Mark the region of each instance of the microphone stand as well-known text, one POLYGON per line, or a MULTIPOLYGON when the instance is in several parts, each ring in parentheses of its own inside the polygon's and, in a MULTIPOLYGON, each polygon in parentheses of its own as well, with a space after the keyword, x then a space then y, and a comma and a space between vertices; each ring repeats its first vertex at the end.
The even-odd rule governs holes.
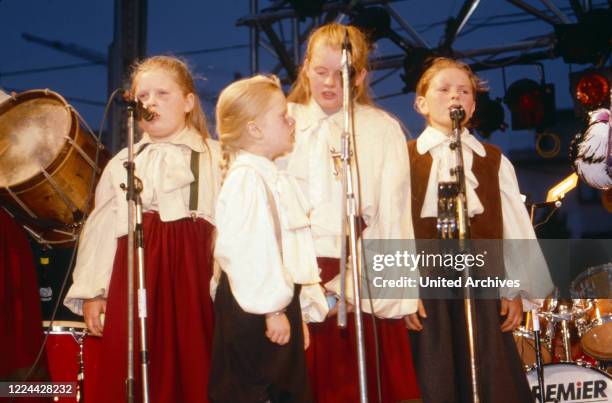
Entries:
POLYGON ((134 247, 137 251, 138 287, 138 310, 140 334, 140 354, 143 402, 149 403, 148 370, 148 355, 146 331, 146 318, 147 314, 146 297, 146 290, 144 286, 144 235, 142 219, 142 201, 140 196, 143 186, 141 180, 135 176, 134 147, 134 128, 135 112, 138 108, 136 102, 130 101, 127 105, 127 114, 128 160, 124 163, 127 173, 127 185, 122 183, 121 188, 126 191, 126 198, 128 202, 128 242, 127 246, 128 254, 127 258, 128 274, 128 371, 126 381, 126 401, 130 403, 134 402, 134 319, 134 247))
MULTIPOLYGON (((538 393, 540 402, 545 402, 545 390, 544 371, 542 357, 541 341, 540 337, 541 333, 538 309, 533 309, 531 316, 533 328, 533 335, 535 344, 536 362, 536 371, 539 389, 538 393)), ((561 205, 561 200, 553 202, 534 203, 529 206, 529 212, 532 225, 534 224, 535 214, 536 207, 537 208, 552 206, 558 209, 561 205)))
MULTIPOLYGON (((467 208, 467 202, 465 176, 461 137, 461 123, 465 116, 465 111, 460 107, 453 107, 450 112, 450 116, 452 121, 452 131, 455 143, 451 143, 451 149, 454 148, 456 156, 456 166, 454 172, 459 187, 459 191, 456 199, 457 217, 457 229, 459 240, 459 247, 462 252, 466 249, 467 242, 471 237, 469 218, 467 208)), ((473 403, 480 403, 480 381, 478 373, 479 369, 476 342, 477 337, 476 314, 474 299, 471 287, 464 287, 464 304, 469 355, 473 403)), ((471 272, 470 268, 468 264, 462 275, 464 285, 471 272)))
MULTIPOLYGON (((351 47, 347 31, 345 35, 342 53, 343 110, 344 122, 341 150, 343 198, 341 209, 341 239, 340 282, 340 297, 338 305, 338 327, 346 328, 347 322, 345 280, 347 257, 346 227, 348 222, 349 229, 348 233, 350 248, 351 268, 353 280, 354 314, 359 381, 359 394, 361 403, 368 403, 365 348, 361 301, 361 289, 360 274, 361 256, 357 246, 357 204, 354 186, 358 188, 359 183, 353 183, 351 165, 351 139, 354 139, 353 132, 353 116, 351 86, 350 87, 351 47)), ((357 145, 353 144, 354 150, 357 145)))

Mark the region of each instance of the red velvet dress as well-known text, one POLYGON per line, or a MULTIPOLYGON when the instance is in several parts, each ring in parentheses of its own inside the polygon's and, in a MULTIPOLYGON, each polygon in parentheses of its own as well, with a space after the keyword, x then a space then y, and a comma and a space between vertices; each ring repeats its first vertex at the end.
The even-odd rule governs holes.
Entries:
MULTIPOLYGON (((157 212, 146 212, 144 216, 145 252, 147 298, 147 329, 149 360, 149 394, 151 402, 206 402, 213 333, 213 307, 209 292, 209 284, 212 273, 212 245, 214 226, 201 218, 194 221, 190 218, 169 222, 162 222, 157 212)), ((99 366, 99 375, 95 383, 97 389, 87 398, 89 402, 120 402, 125 400, 125 381, 127 369, 127 236, 119 239, 109 291, 99 366)), ((135 345, 136 402, 141 401, 140 367, 137 357, 139 348, 138 322, 135 314, 135 345)))
MULTIPOLYGON (((328 317, 324 323, 309 323, 311 344, 306 352, 309 375, 315 399, 318 403, 359 402, 359 385, 356 343, 353 314, 347 314, 347 329, 339 329, 336 324, 337 316, 328 317)), ((403 319, 376 319, 376 328, 378 332, 382 402, 389 403, 418 398, 419 392, 406 328, 403 319)), ((376 356, 371 314, 364 314, 363 319, 366 354, 369 401, 378 403, 376 373, 376 356)), ((317 258, 321 270, 321 277, 323 284, 339 273, 339 259, 327 258, 317 258)))

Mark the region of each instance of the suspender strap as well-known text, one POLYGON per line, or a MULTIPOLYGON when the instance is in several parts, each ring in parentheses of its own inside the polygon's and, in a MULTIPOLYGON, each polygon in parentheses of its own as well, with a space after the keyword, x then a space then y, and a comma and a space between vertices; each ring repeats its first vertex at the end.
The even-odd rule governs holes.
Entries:
POLYGON ((190 165, 192 173, 194 177, 194 182, 191 183, 190 188, 189 209, 193 212, 197 211, 198 205, 199 181, 199 162, 200 156, 198 152, 192 150, 191 155, 190 165))

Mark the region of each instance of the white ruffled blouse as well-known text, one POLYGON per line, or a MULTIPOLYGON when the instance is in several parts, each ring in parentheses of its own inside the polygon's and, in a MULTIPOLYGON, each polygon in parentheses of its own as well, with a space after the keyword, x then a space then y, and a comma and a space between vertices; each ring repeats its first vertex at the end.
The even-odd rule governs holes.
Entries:
MULTIPOLYGON (((217 237, 215 248, 215 259, 228 278, 232 294, 243 310, 255 314, 263 314, 281 310, 289 304, 293 296, 294 284, 302 284, 300 299, 304 321, 323 321, 328 311, 326 300, 322 290, 308 215, 311 209, 309 204, 301 192, 294 178, 284 172, 279 171, 273 162, 262 156, 240 151, 233 162, 221 189, 216 209, 217 237)), ((211 285, 211 295, 215 297, 216 279, 211 285)))
MULTIPOLYGON (((164 223, 196 215, 214 224, 214 205, 218 191, 220 180, 219 172, 220 150, 217 142, 209 139, 205 144, 197 130, 186 128, 167 142, 155 142, 145 133, 142 139, 135 146, 135 151, 139 153, 135 158, 135 175, 143 181, 142 199, 144 212, 157 211, 164 223), (199 153, 199 171, 198 202, 197 211, 189 211, 190 186, 194 179, 190 166, 192 150, 199 153)), ((127 210, 128 204, 121 184, 126 182, 126 171, 122 164, 128 159, 127 149, 123 149, 109 161, 100 178, 95 195, 95 207, 89 216, 81 234, 76 264, 73 274, 73 283, 63 303, 76 314, 82 315, 82 306, 83 300, 100 296, 107 297, 118 238, 127 234, 128 228, 127 210)))
MULTIPOLYGON (((522 287, 502 290, 502 295, 510 299, 521 293, 525 310, 532 307, 531 302, 539 304, 541 299, 551 291, 553 287, 549 272, 545 270, 546 264, 543 254, 536 242, 504 242, 504 261, 507 278, 520 281, 522 287)), ((432 161, 423 207, 420 213, 420 217, 437 217, 437 186, 439 182, 451 181, 450 169, 456 167, 456 158, 455 151, 450 149, 451 137, 433 127, 427 127, 417 139, 417 150, 419 154, 431 153, 432 161)), ((503 240, 536 240, 536 235, 521 196, 514 168, 509 160, 502 154, 498 176, 501 195, 501 204, 503 224, 503 240)), ((484 208, 475 191, 480 184, 472 171, 473 153, 483 157, 487 154, 484 146, 465 128, 461 135, 466 183, 466 191, 468 214, 471 218, 484 212, 484 208)))

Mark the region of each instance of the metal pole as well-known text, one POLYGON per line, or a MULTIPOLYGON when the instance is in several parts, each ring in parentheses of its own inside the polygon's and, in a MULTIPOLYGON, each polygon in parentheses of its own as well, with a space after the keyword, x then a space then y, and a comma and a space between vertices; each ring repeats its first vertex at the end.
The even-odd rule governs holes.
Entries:
MULTIPOLYGON (((471 238, 468 215, 464 167, 461 138, 461 122, 465 116, 465 111, 460 108, 452 108, 450 113, 453 126, 453 132, 456 161, 456 165, 454 173, 459 186, 459 193, 457 199, 457 209, 459 244, 461 252, 466 249, 466 241, 471 238)), ((476 344, 477 335, 476 318, 476 312, 471 287, 465 287, 464 304, 466 320, 466 326, 469 355, 469 365, 470 369, 473 403, 480 403, 480 389, 478 355, 476 344)), ((464 285, 471 272, 469 265, 463 272, 464 285)))
MULTIPOLYGON (((257 22, 251 26, 250 31, 250 58, 251 74, 253 75, 257 73, 259 69, 259 54, 258 50, 259 42, 259 26, 257 22)), ((250 9, 251 15, 256 15, 258 12, 258 0, 251 0, 250 5, 250 9)))
MULTIPOLYGON (((354 187, 359 185, 353 183, 351 165, 351 144, 353 124, 352 117, 352 104, 350 78, 350 69, 351 61, 350 44, 347 32, 342 53, 343 106, 344 124, 344 130, 342 136, 342 144, 341 157, 343 169, 344 201, 342 208, 344 213, 342 217, 342 226, 344 235, 347 222, 349 227, 349 237, 351 265, 353 280, 354 310, 354 323, 355 327, 359 382, 359 394, 361 403, 367 403, 368 399, 366 371, 365 344, 361 303, 361 277, 360 273, 361 257, 357 245, 357 230, 356 226, 357 216, 357 204, 354 187)), ((346 306, 341 296, 338 314, 338 320, 340 327, 342 318, 346 327, 346 306)), ((341 263, 341 269, 346 265, 346 240, 343 235, 341 242, 343 251, 343 259, 341 263)), ((344 290, 344 283, 345 273, 341 270, 341 289, 344 290)), ((357 146, 353 143, 353 149, 357 146)))
POLYGON ((140 196, 142 189, 142 182, 135 176, 134 147, 134 126, 135 106, 132 102, 128 102, 127 113, 128 117, 127 124, 128 161, 124 163, 127 173, 127 183, 121 187, 126 191, 126 198, 128 202, 128 245, 127 261, 128 288, 127 292, 128 298, 127 304, 128 318, 128 372, 126 380, 126 399, 127 403, 133 403, 135 398, 134 357, 134 248, 137 247, 138 291, 138 309, 140 336, 140 351, 142 394, 142 402, 149 403, 148 362, 148 349, 146 333, 146 290, 144 284, 145 280, 144 271, 144 238, 142 218, 142 204, 140 196))
POLYGON ((127 181, 126 188, 128 195, 128 219, 127 268, 128 266, 127 274, 128 278, 127 285, 128 289, 127 294, 128 299, 127 303, 128 338, 128 369, 126 381, 126 401, 129 403, 134 403, 134 339, 133 318, 134 308, 133 304, 134 298, 134 279, 133 275, 134 271, 134 235, 135 223, 134 219, 135 213, 135 206, 133 200, 130 200, 130 188, 133 187, 134 165, 134 108, 128 105, 128 116, 127 125, 128 131, 127 135, 128 149, 128 161, 125 166, 127 170, 127 181))

